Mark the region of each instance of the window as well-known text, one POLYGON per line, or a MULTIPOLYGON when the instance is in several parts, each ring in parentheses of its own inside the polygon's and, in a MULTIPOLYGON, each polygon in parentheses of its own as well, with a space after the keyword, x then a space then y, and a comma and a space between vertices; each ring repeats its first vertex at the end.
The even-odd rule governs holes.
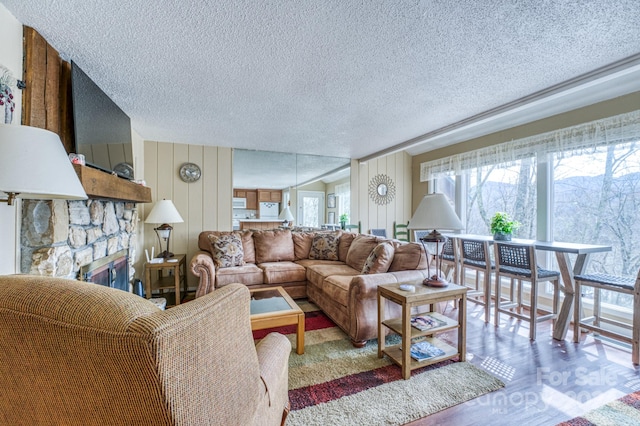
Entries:
POLYGON ((343 184, 336 185, 335 190, 338 202, 338 217, 341 215, 346 213, 349 218, 351 218, 350 209, 350 183, 345 183, 343 184))
POLYGON ((495 165, 479 167, 469 171, 464 177, 467 189, 465 217, 466 221, 465 225, 467 233, 476 234, 489 234, 491 217, 497 212, 505 212, 522 224, 516 233, 518 237, 535 239, 536 231, 536 165, 533 158, 519 160, 509 166, 495 165))
MULTIPOLYGON (((592 254, 588 271, 619 275, 635 276, 640 268, 640 194, 640 152, 637 142, 598 147, 590 152, 572 156, 555 155, 553 171, 554 175, 553 186, 554 191, 553 226, 555 240, 585 243, 598 243, 612 245, 612 252, 592 254)), ((632 308, 632 296, 609 292, 602 292, 603 302, 627 308, 632 308)))
MULTIPOLYGON (((444 175, 456 175, 456 209, 465 224, 467 233, 488 234, 489 220, 494 211, 505 211, 522 224, 516 235, 523 238, 542 239, 581 243, 612 245, 612 252, 592 254, 587 273, 598 272, 619 275, 635 276, 640 268, 640 158, 640 110, 615 116, 432 161, 421 164, 421 181, 438 178, 438 184, 445 180, 444 175)), ((620 312, 628 312, 632 308, 630 296, 603 293, 603 299, 620 312)), ((556 258, 547 256, 542 261, 543 266, 556 258)))

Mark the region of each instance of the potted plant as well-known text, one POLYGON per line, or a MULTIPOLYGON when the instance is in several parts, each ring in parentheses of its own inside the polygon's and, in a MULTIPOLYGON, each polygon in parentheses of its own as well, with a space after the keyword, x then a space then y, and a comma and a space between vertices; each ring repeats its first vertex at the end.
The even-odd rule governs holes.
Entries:
POLYGON ((348 220, 348 215, 345 213, 344 213, 340 215, 339 220, 341 227, 344 231, 347 222, 348 220))
POLYGON ((510 241, 513 233, 520 225, 520 223, 516 221, 512 220, 508 214, 503 212, 496 212, 491 220, 490 227, 491 232, 494 240, 503 241, 510 241))

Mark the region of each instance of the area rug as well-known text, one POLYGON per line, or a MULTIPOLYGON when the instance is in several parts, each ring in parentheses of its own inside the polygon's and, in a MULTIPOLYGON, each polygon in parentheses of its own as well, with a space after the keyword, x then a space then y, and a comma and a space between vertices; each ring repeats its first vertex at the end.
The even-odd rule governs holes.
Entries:
MULTIPOLYGON (((287 420, 287 426, 308 425, 402 425, 501 388, 504 383, 469 363, 448 361, 413 370, 411 380, 401 380, 401 369, 386 357, 377 358, 377 340, 369 341, 364 348, 354 348, 347 336, 320 311, 315 310, 311 306, 302 306, 306 313, 305 354, 299 355, 292 351, 289 362, 289 392, 291 411, 287 420)), ((276 330, 286 335, 295 344, 294 327, 281 327, 276 330)), ((389 336, 387 344, 398 343, 398 336, 389 336)), ((263 337, 264 333, 254 334, 255 339, 263 337)))
POLYGON ((626 426, 636 426, 640 424, 640 391, 638 391, 606 404, 583 415, 567 421, 558 424, 558 426, 626 426))

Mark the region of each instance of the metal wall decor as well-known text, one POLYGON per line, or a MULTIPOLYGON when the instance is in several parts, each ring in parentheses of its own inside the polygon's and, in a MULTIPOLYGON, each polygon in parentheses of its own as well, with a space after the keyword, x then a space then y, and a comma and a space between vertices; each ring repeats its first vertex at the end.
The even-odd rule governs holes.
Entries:
POLYGON ((395 185, 390 177, 383 174, 378 174, 372 178, 369 184, 369 195, 373 202, 379 205, 385 205, 390 203, 394 199, 396 190, 395 185))

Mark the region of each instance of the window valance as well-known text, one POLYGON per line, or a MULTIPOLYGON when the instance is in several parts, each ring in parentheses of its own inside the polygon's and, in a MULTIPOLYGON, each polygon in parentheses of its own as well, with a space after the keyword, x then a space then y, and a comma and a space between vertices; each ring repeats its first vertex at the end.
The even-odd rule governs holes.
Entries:
POLYGON ((457 175, 469 170, 488 165, 499 164, 509 165, 520 159, 533 157, 544 158, 550 153, 560 154, 564 157, 586 153, 602 146, 640 140, 640 110, 631 112, 570 127, 503 143, 422 163, 420 170, 420 181, 424 182, 440 175, 457 175))

